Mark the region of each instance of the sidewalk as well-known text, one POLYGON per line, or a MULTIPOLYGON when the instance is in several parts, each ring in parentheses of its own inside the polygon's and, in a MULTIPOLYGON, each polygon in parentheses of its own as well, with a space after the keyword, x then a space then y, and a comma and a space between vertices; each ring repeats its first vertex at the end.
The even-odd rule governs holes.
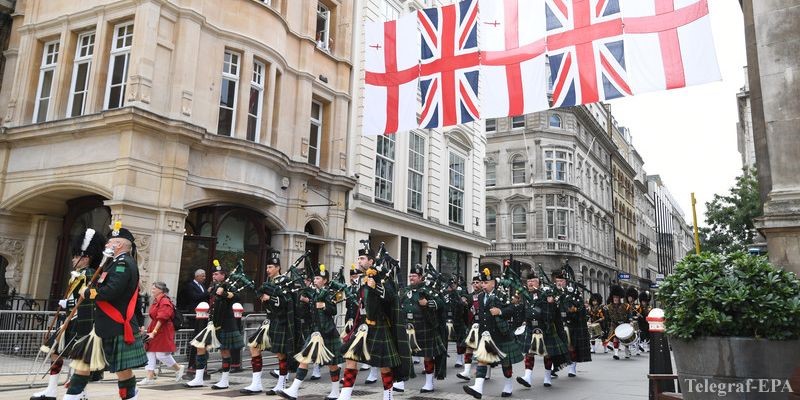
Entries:
MULTIPOLYGON (((626 360, 613 360, 610 354, 593 355, 593 362, 578 364, 578 377, 569 378, 565 370, 559 371, 559 378, 553 380, 553 386, 549 388, 542 387, 543 361, 538 356, 534 369, 534 386, 527 390, 514 381, 514 399, 579 400, 639 400, 647 398, 648 381, 646 377, 649 367, 648 354, 626 360)), ((182 383, 175 383, 172 371, 166 372, 159 378, 156 385, 139 388, 139 400, 155 399, 186 400, 243 397, 262 399, 265 395, 243 396, 237 391, 250 383, 250 371, 240 373, 231 375, 231 387, 227 390, 212 390, 209 386, 219 379, 219 374, 212 374, 212 381, 207 381, 205 388, 191 389, 184 388, 182 383)), ((436 389, 434 393, 421 395, 418 390, 424 383, 424 375, 420 374, 421 365, 417 365, 418 378, 406 383, 406 393, 395 393, 394 398, 411 400, 438 399, 472 400, 471 396, 465 394, 461 386, 467 383, 456 378, 456 373, 462 371, 452 366, 454 358, 450 358, 447 378, 443 381, 435 381, 436 389)), ((32 393, 40 389, 27 387, 24 376, 0 376, 0 400, 27 400, 32 393)), ((106 372, 104 381, 89 384, 88 389, 91 399, 114 400, 118 398, 115 376, 106 372)), ((322 370, 322 379, 315 381, 306 380, 301 389, 300 400, 322 400, 330 389, 327 371, 322 370)), ((382 399, 382 388, 379 383, 365 386, 367 371, 361 371, 357 378, 353 399, 382 399)), ((483 399, 499 399, 504 383, 501 368, 493 368, 492 379, 486 382, 483 399)), ((269 375, 269 367, 265 366, 263 384, 266 389, 273 387, 276 380, 269 375)), ((515 376, 522 375, 524 368, 522 362, 515 365, 515 376)), ((137 377, 142 378, 145 372, 141 369, 136 371, 137 377)), ((62 397, 66 390, 61 388, 58 395, 62 397)), ((211 370, 220 366, 212 363, 211 370)), ((44 381, 39 379, 40 387, 44 386, 44 381)), ((280 396, 269 396, 273 399, 280 399, 280 396)))

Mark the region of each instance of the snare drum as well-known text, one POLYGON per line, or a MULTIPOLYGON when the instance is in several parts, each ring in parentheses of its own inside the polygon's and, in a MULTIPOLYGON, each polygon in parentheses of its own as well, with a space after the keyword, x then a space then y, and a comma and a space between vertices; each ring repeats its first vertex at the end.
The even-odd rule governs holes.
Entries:
POLYGON ((618 325, 615 329, 615 336, 617 337, 621 344, 626 345, 630 344, 636 341, 637 337, 637 332, 635 332, 632 325, 627 323, 618 325))
POLYGON ((588 326, 588 330, 590 338, 597 338, 602 336, 602 329, 600 323, 589 323, 588 326))

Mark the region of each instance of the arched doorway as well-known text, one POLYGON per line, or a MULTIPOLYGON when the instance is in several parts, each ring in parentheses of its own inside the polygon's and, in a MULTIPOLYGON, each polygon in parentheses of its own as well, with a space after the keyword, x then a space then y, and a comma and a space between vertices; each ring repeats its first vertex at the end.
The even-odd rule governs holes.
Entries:
MULTIPOLYGON (((210 284, 212 263, 214 259, 219 260, 222 266, 230 271, 235 268, 239 260, 243 260, 244 273, 258 285, 265 280, 263 264, 272 238, 264 215, 250 209, 232 206, 210 206, 191 210, 186 220, 179 279, 178 303, 182 306, 187 304, 181 295, 181 290, 194 276, 196 269, 204 269, 208 278, 206 285, 210 284)), ((258 307, 253 291, 245 290, 239 293, 245 311, 251 311, 258 307)))

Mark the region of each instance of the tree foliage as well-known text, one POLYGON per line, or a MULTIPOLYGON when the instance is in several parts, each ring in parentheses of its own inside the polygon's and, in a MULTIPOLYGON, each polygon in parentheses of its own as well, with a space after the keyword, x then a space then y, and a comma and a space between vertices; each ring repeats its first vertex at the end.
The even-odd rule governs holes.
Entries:
POLYGON ((736 178, 736 182, 727 195, 715 194, 713 200, 706 203, 706 227, 700 228, 701 240, 701 247, 703 251, 726 254, 747 249, 747 246, 752 244, 756 233, 754 226, 754 219, 762 214, 762 210, 755 170, 744 168, 742 174, 736 178))

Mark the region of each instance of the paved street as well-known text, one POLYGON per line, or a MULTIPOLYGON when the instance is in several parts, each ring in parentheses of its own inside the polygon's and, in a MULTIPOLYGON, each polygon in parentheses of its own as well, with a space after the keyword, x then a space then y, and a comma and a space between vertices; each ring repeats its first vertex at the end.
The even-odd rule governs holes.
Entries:
MULTIPOLYGON (((578 377, 568 378, 565 370, 559 373, 560 377, 553 380, 553 386, 549 388, 542 387, 543 362, 537 357, 534 373, 535 385, 529 389, 525 389, 515 382, 513 398, 522 399, 616 400, 643 399, 647 397, 647 386, 646 376, 649 365, 647 354, 627 360, 613 360, 610 354, 594 355, 594 362, 578 364, 578 377)), ((209 388, 189 390, 174 382, 171 375, 161 376, 157 385, 140 388, 139 400, 156 399, 184 400, 201 398, 205 399, 239 397, 238 390, 250 383, 250 372, 246 371, 231 376, 231 390, 213 391, 209 388)), ((436 382, 436 392, 421 396, 418 390, 424 383, 424 375, 406 384, 406 394, 396 394, 394 398, 411 400, 430 399, 448 399, 467 400, 472 398, 462 391, 463 382, 454 375, 460 370, 453 368, 451 360, 447 380, 436 382)), ((24 376, 0 377, 0 399, 26 400, 34 390, 23 386, 24 376)), ((323 380, 304 382, 300 398, 306 400, 322 400, 331 387, 323 372, 323 380)), ((364 371, 359 373, 353 399, 381 399, 380 383, 363 385, 368 372, 364 371)), ((91 384, 88 389, 92 399, 112 400, 116 398, 117 389, 115 380, 107 379, 102 382, 91 384)), ((503 386, 502 370, 495 368, 492 372, 492 379, 487 382, 484 389, 484 399, 499 399, 503 386)), ((264 387, 271 388, 275 380, 265 372, 264 387)), ((518 363, 514 374, 523 374, 523 363, 518 363)), ((136 376, 143 377, 145 372, 139 369, 136 376)), ((215 374, 211 378, 218 379, 219 375, 215 374)), ((212 369, 219 366, 212 363, 212 369)), ((59 389, 62 396, 65 390, 59 389)), ((108 379, 113 375, 106 373, 108 379)), ((416 370, 421 370, 421 364, 416 370)))

